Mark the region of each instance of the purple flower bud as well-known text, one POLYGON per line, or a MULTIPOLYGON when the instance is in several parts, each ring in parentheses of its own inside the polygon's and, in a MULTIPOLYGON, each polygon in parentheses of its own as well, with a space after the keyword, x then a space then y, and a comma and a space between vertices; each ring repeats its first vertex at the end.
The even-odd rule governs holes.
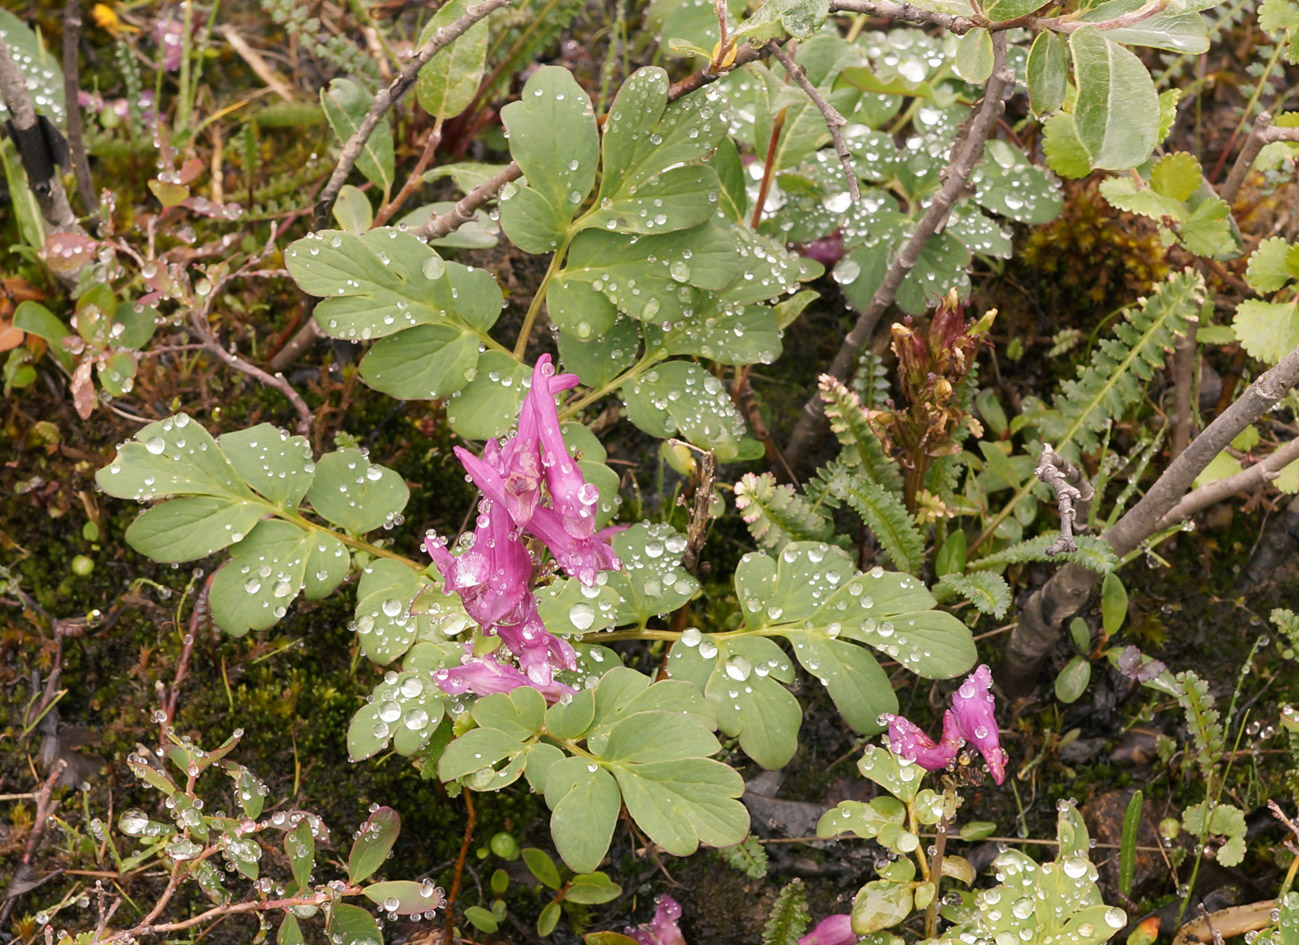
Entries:
POLYGON ((956 718, 950 710, 944 713, 942 739, 937 745, 916 725, 904 717, 895 715, 884 716, 888 723, 888 741, 890 750, 904 760, 915 763, 928 770, 938 770, 947 767, 956 757, 963 742, 956 718))
POLYGON ((798 941, 798 945, 853 945, 857 940, 857 936, 853 933, 851 925, 851 916, 847 914, 835 914, 822 919, 811 932, 801 937, 798 941))
POLYGON ((953 697, 953 711, 963 736, 974 745, 986 762, 995 782, 1000 785, 1005 779, 1005 765, 1006 755, 999 742, 999 732, 995 716, 995 700, 990 691, 992 682, 991 669, 985 664, 981 664, 961 685, 953 697))

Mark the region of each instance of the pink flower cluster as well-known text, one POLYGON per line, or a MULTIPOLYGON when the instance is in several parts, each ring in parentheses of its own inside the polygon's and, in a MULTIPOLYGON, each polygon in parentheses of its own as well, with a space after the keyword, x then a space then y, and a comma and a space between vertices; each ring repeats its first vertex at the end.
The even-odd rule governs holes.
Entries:
POLYGON ((626 929, 626 935, 634 940, 640 945, 687 945, 678 924, 682 914, 681 906, 669 895, 665 894, 657 899, 654 917, 650 923, 626 929))
POLYGON ((460 666, 437 671, 433 676, 442 689, 453 694, 469 691, 479 695, 509 691, 519 686, 532 686, 553 702, 573 689, 553 679, 556 669, 576 669, 576 655, 571 645, 544 629, 533 590, 534 563, 525 542, 525 534, 541 540, 564 572, 591 586, 599 571, 620 569, 620 563, 607 540, 612 529, 595 530, 598 489, 586 481, 563 440, 554 397, 579 383, 576 374, 555 374, 549 354, 541 356, 533 371, 531 387, 522 407, 515 435, 504 442, 489 440, 480 458, 457 446, 454 453, 483 494, 472 542, 460 556, 451 555, 444 540, 432 535, 425 540, 427 550, 444 579, 444 593, 458 593, 466 610, 486 634, 498 636, 518 667, 497 660, 497 653, 474 657, 470 643, 460 666))
POLYGON ((947 767, 957 756, 961 748, 968 742, 982 755, 996 783, 1004 782, 1006 755, 999 742, 999 732, 995 717, 995 702, 991 691, 992 678, 990 668, 983 663, 964 681, 953 696, 952 707, 944 713, 942 737, 936 745, 916 724, 901 716, 887 714, 889 747, 893 753, 928 770, 937 770, 947 767))

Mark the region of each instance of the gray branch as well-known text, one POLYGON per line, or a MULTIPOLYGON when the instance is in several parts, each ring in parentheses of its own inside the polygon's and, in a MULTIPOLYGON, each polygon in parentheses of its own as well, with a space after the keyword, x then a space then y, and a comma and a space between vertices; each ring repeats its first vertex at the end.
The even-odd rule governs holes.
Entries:
POLYGON ((805 68, 799 64, 775 42, 771 41, 767 45, 768 51, 781 63, 790 79, 799 85, 822 114, 844 172, 850 195, 854 201, 860 200, 861 195, 857 174, 842 131, 848 120, 832 106, 808 78, 805 68))
POLYGON ((1246 178, 1261 150, 1267 144, 1282 141, 1299 142, 1299 127, 1275 127, 1271 125, 1272 117, 1269 112, 1263 111, 1258 115, 1226 181, 1219 192, 1219 196, 1229 205, 1233 205, 1246 178))
MULTIPOLYGON (((1195 479, 1240 432, 1263 416, 1299 383, 1299 348, 1295 349, 1271 369, 1258 378, 1181 453, 1145 494, 1103 537, 1121 559, 1157 532, 1174 525, 1204 507, 1243 488, 1261 482, 1288 457, 1299 454, 1294 441, 1267 459, 1232 478, 1232 486, 1214 484, 1187 495, 1195 479)), ((1057 644, 1065 622, 1081 610, 1102 575, 1072 564, 1061 569, 1027 601, 1007 642, 997 680, 1007 692, 1020 695, 1032 689, 1046 660, 1057 644)))
POLYGON ((831 0, 830 7, 831 12, 866 14, 924 25, 935 25, 957 34, 967 33, 979 24, 970 18, 929 11, 905 2, 894 2, 894 0, 831 0))
POLYGON ((388 110, 404 96, 415 83, 419 72, 432 57, 456 40, 474 25, 494 11, 509 4, 512 0, 483 0, 483 2, 467 7, 465 13, 454 22, 437 30, 427 43, 421 46, 399 75, 385 88, 376 93, 370 108, 357 130, 344 145, 337 164, 329 180, 317 200, 313 217, 313 229, 321 229, 327 224, 332 206, 348 175, 357 161, 366 142, 388 110))

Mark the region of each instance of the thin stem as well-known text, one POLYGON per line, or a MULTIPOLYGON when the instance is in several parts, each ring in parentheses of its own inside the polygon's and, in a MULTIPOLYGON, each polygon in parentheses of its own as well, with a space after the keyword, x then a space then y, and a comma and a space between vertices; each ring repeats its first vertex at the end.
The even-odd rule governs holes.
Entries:
POLYGON ((428 133, 422 153, 416 165, 398 194, 380 208, 373 220, 371 228, 382 226, 396 213, 415 190, 420 186, 424 174, 432 160, 441 140, 443 120, 440 116, 435 121, 433 128, 428 133))
POLYGON ((534 294, 521 327, 512 353, 516 359, 522 361, 536 320, 544 303, 549 284, 557 272, 562 268, 573 236, 579 229, 580 219, 571 226, 563 242, 555 251, 544 275, 534 294))
POLYGON ((90 173, 83 135, 81 110, 78 102, 79 80, 79 43, 83 23, 81 9, 81 0, 67 0, 64 10, 63 61, 67 134, 70 155, 83 208, 92 227, 96 224, 98 203, 90 173))
POLYGON ((456 863, 452 881, 445 904, 445 919, 443 941, 449 943, 453 941, 454 919, 454 907, 460 891, 466 860, 476 821, 476 814, 472 800, 472 792, 466 789, 462 791, 466 806, 466 818, 464 834, 456 863))
POLYGON ((1259 153, 1266 144, 1278 141, 1299 141, 1299 128, 1272 127, 1272 115, 1264 110, 1256 118, 1249 135, 1238 156, 1226 181, 1220 190, 1219 195, 1228 205, 1234 205, 1240 190, 1259 153))

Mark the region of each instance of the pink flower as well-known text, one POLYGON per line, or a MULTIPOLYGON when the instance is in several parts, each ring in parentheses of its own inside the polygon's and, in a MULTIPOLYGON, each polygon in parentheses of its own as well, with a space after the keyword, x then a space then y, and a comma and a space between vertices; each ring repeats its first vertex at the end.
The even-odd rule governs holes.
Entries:
POLYGON ((996 783, 1001 784, 1005 778, 1004 767, 1006 756, 999 742, 999 732, 995 716, 995 701, 991 692, 992 678, 990 668, 983 663, 963 682, 953 697, 953 711, 962 733, 967 740, 971 742, 983 757, 996 783))
POLYGON ((525 545, 514 535, 510 517, 489 501, 481 504, 472 543, 458 558, 448 551, 444 541, 431 535, 426 538, 425 547, 444 579, 444 593, 458 593, 468 614, 485 629, 503 620, 520 620, 523 615, 520 610, 531 597, 532 561, 525 545))
POLYGON ((642 945, 687 945, 678 924, 682 911, 680 905, 670 896, 665 894, 656 900, 656 910, 652 921, 648 925, 644 924, 626 930, 626 934, 642 945))
POLYGON ((990 691, 992 680, 990 668, 983 663, 963 682, 953 697, 953 708, 944 713, 942 739, 937 745, 915 724, 901 716, 885 715, 889 728, 887 737, 890 750, 904 760, 918 764, 927 770, 938 770, 947 767, 956 757, 961 747, 968 741, 982 755, 996 784, 1004 783, 1006 754, 999 744, 999 732, 995 718, 995 701, 990 691))
POLYGON ((578 384, 576 374, 555 375, 550 356, 542 354, 533 371, 531 387, 522 407, 516 436, 502 444, 489 440, 480 458, 457 446, 454 451, 475 484, 491 499, 503 506, 516 524, 545 543, 561 568, 587 585, 593 584, 598 571, 620 569, 620 563, 608 544, 606 532, 595 534, 595 518, 599 495, 597 487, 587 482, 564 442, 553 396, 578 384), (540 504, 540 488, 543 477, 551 501, 547 507, 540 504))
POLYGON ((942 740, 936 745, 918 726, 901 716, 887 715, 889 749, 904 760, 918 764, 927 770, 937 770, 947 767, 956 757, 964 741, 955 717, 950 710, 944 713, 942 740))
POLYGON ((825 918, 818 923, 812 931, 798 940, 798 945, 851 945, 857 941, 857 937, 853 932, 851 926, 851 916, 847 914, 835 914, 825 918))
POLYGON ((180 19, 170 18, 164 20, 160 19, 154 24, 153 37, 161 52, 160 65, 164 72, 174 72, 180 68, 183 51, 184 24, 180 19))
POLYGON ((434 671, 433 677, 438 686, 450 694, 470 692, 480 696, 508 692, 521 686, 528 686, 537 689, 548 701, 553 703, 566 694, 573 694, 575 690, 550 678, 540 681, 510 666, 500 663, 491 655, 476 657, 472 655, 474 645, 466 643, 466 651, 460 666, 434 671))

